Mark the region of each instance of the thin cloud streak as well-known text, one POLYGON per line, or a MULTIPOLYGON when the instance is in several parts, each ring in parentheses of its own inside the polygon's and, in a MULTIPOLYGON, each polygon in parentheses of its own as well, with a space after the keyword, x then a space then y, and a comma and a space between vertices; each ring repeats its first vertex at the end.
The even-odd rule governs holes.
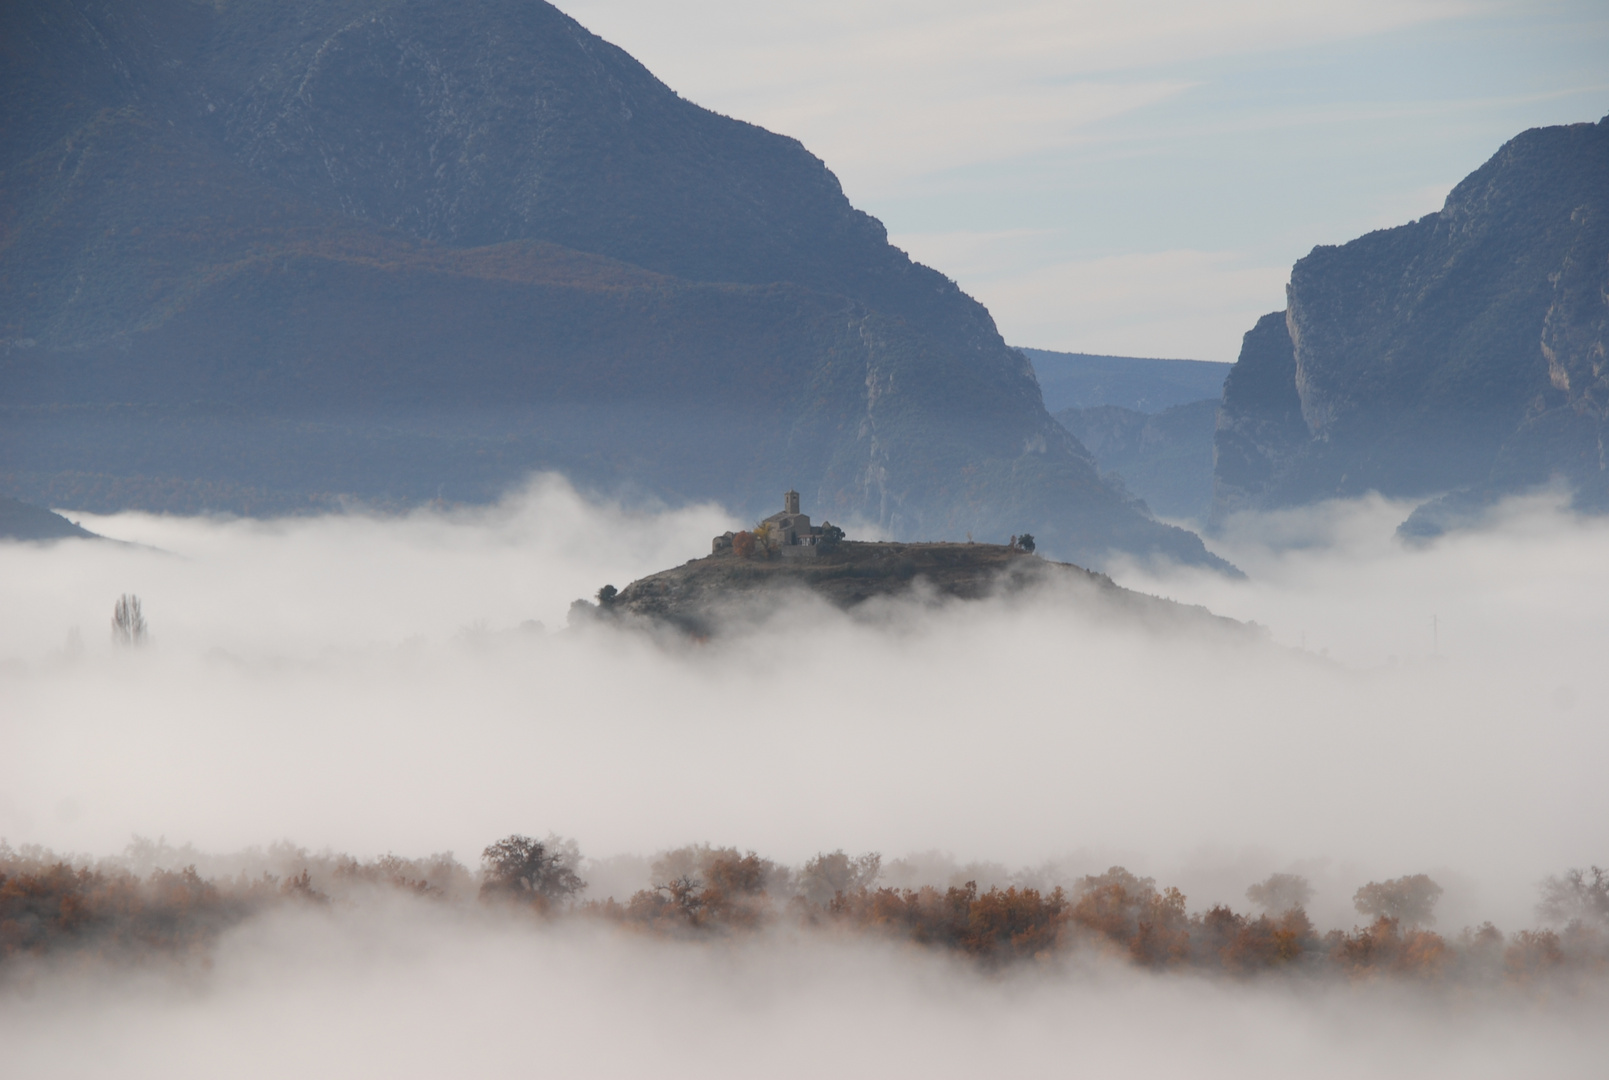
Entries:
POLYGON ((692 101, 799 138, 837 171, 853 195, 875 199, 918 176, 958 165, 1005 159, 1068 143, 1078 128, 1158 101, 1190 85, 1155 73, 1191 62, 1356 38, 1467 15, 1481 7, 1465 3, 1292 4, 1255 1, 1205 6, 1168 0, 1136 5, 1018 2, 981 9, 971 3, 825 3, 754 6, 715 1, 673 5, 595 0, 564 5, 583 24, 622 46, 692 101))

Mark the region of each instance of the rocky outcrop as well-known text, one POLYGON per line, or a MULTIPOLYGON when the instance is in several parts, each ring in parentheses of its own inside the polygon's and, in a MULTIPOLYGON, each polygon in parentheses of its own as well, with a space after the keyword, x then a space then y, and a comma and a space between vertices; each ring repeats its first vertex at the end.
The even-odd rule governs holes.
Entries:
POLYGON ((1439 213, 1335 247, 1320 247, 1294 265, 1285 313, 1260 320, 1226 386, 1216 446, 1215 517, 1246 507, 1282 506, 1372 491, 1409 498, 1460 490, 1462 504, 1556 478, 1570 482, 1582 506, 1604 502, 1604 331, 1609 291, 1609 123, 1527 130, 1454 189, 1439 213))
POLYGON ((17 0, 0 8, 0 379, 1 486, 54 505, 281 512, 354 498, 373 503, 491 499, 533 469, 560 469, 586 486, 759 509, 789 485, 834 519, 864 519, 902 536, 955 537, 1033 531, 1051 551, 1097 563, 1112 549, 1219 566, 1193 534, 1163 525, 1100 478, 1086 451, 1045 410, 1030 365, 1002 341, 987 311, 943 276, 889 245, 881 223, 850 206, 833 174, 795 140, 698 108, 551 5, 523 0, 242 0, 224 5, 187 0, 17 0))

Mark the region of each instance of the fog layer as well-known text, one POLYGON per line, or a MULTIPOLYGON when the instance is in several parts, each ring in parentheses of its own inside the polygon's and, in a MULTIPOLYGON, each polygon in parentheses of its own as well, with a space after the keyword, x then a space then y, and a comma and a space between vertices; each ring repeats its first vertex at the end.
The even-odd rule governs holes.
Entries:
POLYGON ((983 978, 962 964, 896 947, 782 937, 710 946, 512 924, 493 918, 450 921, 421 902, 351 916, 309 912, 256 922, 227 940, 204 979, 176 980, 138 974, 89 982, 71 972, 42 977, 0 1002, 0 1042, 10 1074, 29 1077, 370 1076, 961 1076, 1043 1072, 1076 1077, 1501 1077, 1579 1074, 1602 1055, 1601 998, 1560 1000, 1543 1007, 1492 1000, 1426 1001, 1404 987, 1221 984, 1187 977, 1170 978, 1089 962, 983 978))
POLYGON ((1129 583, 1267 625, 1266 643, 1144 632, 1067 604, 972 604, 859 620, 807 606, 781 613, 751 633, 695 648, 607 630, 559 634, 570 600, 700 554, 729 520, 713 508, 647 514, 587 502, 552 478, 490 510, 250 522, 123 515, 84 523, 129 545, 74 541, 0 547, 6 621, 0 631, 0 837, 67 850, 114 854, 136 833, 222 852, 281 839, 356 853, 456 851, 464 860, 509 831, 572 835, 589 856, 643 855, 696 840, 735 845, 796 863, 821 850, 948 853, 1014 868, 1052 863, 1058 878, 1119 863, 1184 887, 1193 908, 1241 900, 1245 886, 1275 870, 1299 870, 1315 882, 1314 920, 1350 926, 1350 893, 1366 880, 1430 871, 1447 888, 1442 923, 1527 924, 1541 876, 1606 858, 1604 610, 1604 525, 1567 519, 1547 504, 1517 505, 1489 530, 1410 550, 1390 537, 1401 509, 1368 502, 1271 523, 1306 546, 1277 548, 1231 537, 1222 550, 1252 573, 1247 584, 1191 574, 1128 574, 1129 583), (153 639, 145 649, 113 649, 107 627, 114 599, 126 591, 142 596, 153 639))

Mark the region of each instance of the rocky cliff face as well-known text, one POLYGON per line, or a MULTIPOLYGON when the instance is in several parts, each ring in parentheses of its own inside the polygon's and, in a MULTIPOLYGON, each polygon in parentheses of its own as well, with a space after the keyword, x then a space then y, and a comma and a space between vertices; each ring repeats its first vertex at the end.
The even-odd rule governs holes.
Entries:
POLYGON ((532 468, 560 468, 585 484, 765 508, 783 487, 798 486, 816 512, 922 537, 1035 531, 1054 552, 1096 563, 1110 548, 1212 563, 1194 535, 1163 526, 1101 480, 1084 448, 1046 413, 1029 364, 1001 340, 987 312, 944 277, 888 245, 882 225, 849 205, 831 172, 794 140, 697 108, 553 7, 522 0, 236 0, 226 5, 179 0, 16 0, 0 14, 0 476, 16 492, 61 506, 281 511, 349 495, 372 501, 492 497, 532 468))
POLYGON ((1453 490, 1492 496, 1558 477, 1571 482, 1582 505, 1605 506, 1605 324, 1609 301, 1609 122, 1530 130, 1511 141, 1451 193, 1440 213, 1336 247, 1319 247, 1293 267, 1286 312, 1265 317, 1251 333, 1226 385, 1216 445, 1215 516, 1244 507, 1288 505, 1373 490, 1396 496, 1434 495, 1453 490))

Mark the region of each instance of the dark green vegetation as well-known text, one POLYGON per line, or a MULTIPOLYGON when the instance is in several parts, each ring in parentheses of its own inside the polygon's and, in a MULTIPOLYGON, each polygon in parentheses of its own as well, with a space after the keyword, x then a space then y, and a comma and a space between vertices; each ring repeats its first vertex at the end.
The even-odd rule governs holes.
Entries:
POLYGON ((474 901, 550 919, 599 919, 639 932, 708 941, 790 924, 806 932, 846 932, 954 952, 991 966, 1083 953, 1106 954, 1155 971, 1182 970, 1245 976, 1273 973, 1355 978, 1392 977, 1436 984, 1537 986, 1546 992, 1602 978, 1609 969, 1603 872, 1573 871, 1545 882, 1541 914, 1562 929, 1526 930, 1508 937, 1489 923, 1447 938, 1425 928, 1440 888, 1422 874, 1360 887, 1354 905, 1371 921, 1350 931, 1317 932, 1304 910, 1305 881, 1278 874, 1246 891, 1261 913, 1238 912, 1223 904, 1192 914, 1182 893, 1116 867, 1062 886, 1013 885, 980 889, 976 882, 902 889, 879 884, 881 860, 875 853, 852 858, 840 851, 818 855, 796 869, 739 849, 697 845, 663 853, 651 866, 653 884, 622 903, 613 898, 576 902, 586 885, 575 872, 581 858, 572 843, 514 835, 488 846, 478 878, 449 855, 414 861, 390 855, 370 862, 281 846, 268 854, 279 874, 260 869, 220 878, 204 878, 193 866, 138 875, 122 867, 72 865, 42 851, 17 852, 0 844, 0 974, 19 959, 69 955, 126 959, 205 958, 220 935, 250 918, 289 905, 358 909, 388 892, 401 892, 438 906, 443 915, 474 901), (1378 913, 1400 902, 1419 905, 1413 914, 1378 913))
POLYGON ((1245 624, 1211 614, 1206 608, 1180 604, 1124 589, 1105 576, 1074 565, 1045 560, 1016 546, 966 543, 900 543, 840 541, 813 558, 794 558, 726 553, 704 557, 632 582, 598 610, 584 604, 574 613, 671 626, 701 637, 767 617, 792 600, 811 597, 847 611, 878 600, 915 599, 931 602, 1022 596, 1050 597, 1099 610, 1116 621, 1135 618, 1157 626, 1190 626, 1239 633, 1257 632, 1245 624))
POLYGON ((1318 246, 1292 269, 1287 311, 1264 317, 1250 333, 1224 388, 1216 448, 1214 515, 1379 491, 1392 496, 1454 495, 1421 509, 1404 529, 1431 534, 1500 496, 1559 478, 1572 486, 1579 509, 1609 511, 1609 357, 1609 117, 1598 123, 1534 129, 1515 137, 1450 193, 1441 212, 1338 246, 1318 246))
POLYGON ((0 540, 43 541, 67 538, 95 538, 96 535, 67 519, 44 508, 28 504, 0 495, 0 540))
POLYGON ((1022 348, 1033 365, 1048 409, 1054 413, 1069 408, 1083 409, 1113 405, 1144 413, 1154 413, 1207 398, 1218 399, 1231 364, 1205 361, 1123 357, 1022 348))
POLYGON ((219 5, 191 0, 13 0, 0 11, 0 485, 53 506, 278 513, 325 506, 350 495, 376 505, 494 498, 534 468, 559 468, 586 486, 758 508, 790 485, 832 518, 871 520, 897 533, 955 537, 1031 528, 1049 550, 1090 563, 1114 548, 1218 565, 1193 534, 1161 525, 1100 479, 1086 452, 1045 410, 1029 364, 1001 340, 986 309, 888 244, 882 225, 849 205, 832 173, 796 141, 698 108, 551 6, 522 0, 246 0, 219 5))
POLYGON ((1210 513, 1213 478, 1214 440, 1218 399, 1214 398, 1168 407, 1153 415, 1116 405, 1062 409, 1053 415, 1091 452, 1103 474, 1111 474, 1155 513, 1174 519, 1205 521, 1210 513))

